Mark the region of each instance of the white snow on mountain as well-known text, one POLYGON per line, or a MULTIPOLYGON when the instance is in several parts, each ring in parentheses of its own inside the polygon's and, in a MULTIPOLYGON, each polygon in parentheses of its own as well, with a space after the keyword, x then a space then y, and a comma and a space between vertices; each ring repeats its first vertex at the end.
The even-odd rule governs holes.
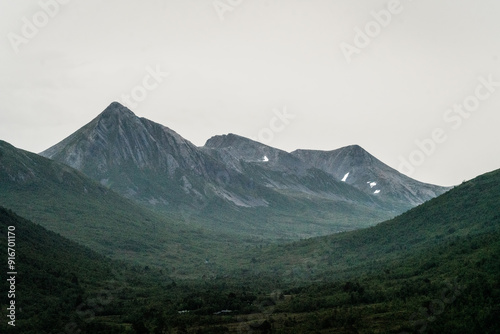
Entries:
POLYGON ((349 177, 349 173, 350 172, 346 173, 341 181, 344 182, 346 182, 348 175, 349 177))

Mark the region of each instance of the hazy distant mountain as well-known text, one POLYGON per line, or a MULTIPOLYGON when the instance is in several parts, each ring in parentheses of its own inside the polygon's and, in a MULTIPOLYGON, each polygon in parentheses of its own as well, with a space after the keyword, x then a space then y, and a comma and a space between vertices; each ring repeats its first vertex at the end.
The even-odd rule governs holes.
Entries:
POLYGON ((297 150, 290 153, 308 166, 318 168, 333 176, 336 180, 343 180, 347 183, 368 194, 372 194, 377 195, 385 201, 393 201, 409 208, 421 204, 430 199, 440 195, 451 188, 438 186, 417 181, 400 173, 382 162, 357 145, 353 145, 330 151, 306 150, 297 150))
POLYGON ((227 165, 249 174, 248 168, 245 172, 243 167, 251 163, 253 170, 259 169, 274 172, 274 177, 267 173, 263 180, 267 186, 280 189, 315 192, 317 196, 328 196, 329 189, 331 195, 340 197, 345 194, 344 200, 356 198, 362 202, 363 197, 354 195, 350 189, 339 184, 348 184, 365 193, 370 200, 379 205, 396 212, 402 212, 439 195, 450 189, 417 181, 402 174, 378 160, 358 145, 354 145, 331 151, 297 150, 291 153, 285 152, 234 134, 211 137, 203 147, 213 150, 215 156, 227 165), (324 183, 325 178, 318 170, 325 172, 333 179, 329 180, 330 186, 325 190, 324 183), (288 175, 287 179, 281 183, 277 175, 288 175), (292 184, 292 174, 298 182, 292 184), (319 182, 309 182, 316 178, 319 182))
MULTIPOLYGON (((207 141, 206 146, 198 148, 169 128, 138 116, 115 101, 92 121, 59 143, 40 154, 44 156, 66 164, 81 171, 102 184, 135 201, 163 211, 181 216, 188 221, 196 221, 204 226, 245 234, 264 235, 268 238, 299 238, 367 226, 391 217, 421 202, 421 197, 405 200, 405 195, 395 194, 399 201, 389 200, 382 194, 374 194, 350 182, 343 182, 329 170, 325 170, 297 156, 236 135, 216 136, 207 141)), ((417 193, 427 191, 414 182, 409 187, 417 193)), ((359 170, 372 170, 375 166, 363 164, 359 170)), ((436 187, 436 196, 442 188, 436 187)))
POLYGON ((381 208, 384 204, 375 197, 367 195, 351 186, 333 178, 328 174, 318 169, 313 168, 289 153, 234 134, 215 136, 207 141, 203 149, 218 160, 223 162, 229 168, 233 168, 247 176, 251 176, 253 181, 289 196, 348 201, 381 208))

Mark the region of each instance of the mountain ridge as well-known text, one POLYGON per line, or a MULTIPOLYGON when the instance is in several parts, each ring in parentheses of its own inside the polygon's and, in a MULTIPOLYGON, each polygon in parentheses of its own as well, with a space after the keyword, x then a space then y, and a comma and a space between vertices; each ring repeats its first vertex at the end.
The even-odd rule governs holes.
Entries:
POLYGON ((310 166, 313 166, 322 170, 336 178, 344 181, 367 193, 386 194, 394 200, 398 202, 408 202, 413 206, 421 204, 428 200, 437 196, 452 188, 439 186, 414 180, 382 162, 358 145, 350 145, 338 149, 326 151, 316 150, 307 150, 299 149, 290 153, 297 157, 310 166))
MULTIPOLYGON (((130 157, 140 167, 145 167, 146 158, 142 154, 148 150, 138 150, 139 146, 144 146, 149 141, 157 145, 154 147, 146 147, 159 153, 162 159, 158 159, 159 166, 167 169, 170 175, 177 168, 179 163, 173 162, 166 148, 171 148, 176 146, 180 146, 187 150, 193 150, 195 147, 192 143, 182 137, 174 131, 164 126, 136 116, 132 111, 117 102, 112 102, 105 110, 83 127, 57 144, 41 152, 40 155, 53 159, 57 159, 63 149, 71 145, 81 144, 81 139, 82 133, 89 136, 88 146, 105 147, 108 143, 106 137, 115 137, 110 139, 119 140, 124 146, 122 151, 108 151, 112 156, 101 158, 108 159, 115 158, 114 162, 121 162, 130 157), (133 129, 137 131, 137 135, 130 140, 123 135, 126 127, 130 126, 129 122, 137 126, 133 129), (156 138, 151 137, 149 133, 156 133, 158 137, 164 140, 164 147, 160 146, 156 138)), ((70 155, 65 161, 68 165, 77 169, 85 169, 83 162, 81 157, 76 158, 70 155)))
POLYGON ((453 187, 443 187, 421 182, 408 177, 382 162, 360 146, 355 144, 328 151, 298 149, 289 153, 260 143, 244 137, 230 133, 230 134, 211 137, 203 147, 217 151, 221 159, 230 166, 241 169, 241 161, 256 163, 260 162, 262 166, 276 171, 287 172, 294 172, 302 176, 307 175, 307 170, 313 168, 318 169, 332 176, 335 180, 345 182, 370 195, 389 196, 389 201, 397 207, 407 209, 420 204, 447 191, 453 187))
MULTIPOLYGON (((300 235, 307 230, 310 236, 370 225, 389 218, 410 208, 447 189, 435 186, 438 191, 427 198, 403 196, 392 198, 363 189, 360 185, 342 181, 337 174, 320 163, 312 164, 300 154, 294 154, 233 134, 211 137, 203 147, 197 147, 169 128, 144 118, 139 118, 131 110, 114 101, 95 118, 59 143, 43 151, 41 155, 73 167, 105 186, 128 198, 157 210, 180 215, 186 220, 215 227, 231 222, 231 228, 240 229, 254 225, 256 209, 266 208, 260 214, 264 224, 282 222, 299 219, 300 235), (320 220, 323 228, 315 232, 311 225, 320 220), (250 208, 242 214, 241 209, 250 208)), ((365 160, 378 161, 358 146, 352 146, 366 155, 365 160)), ((424 187, 421 183, 414 181, 414 188, 424 187)), ((366 164, 361 169, 368 169, 373 166, 366 164)))

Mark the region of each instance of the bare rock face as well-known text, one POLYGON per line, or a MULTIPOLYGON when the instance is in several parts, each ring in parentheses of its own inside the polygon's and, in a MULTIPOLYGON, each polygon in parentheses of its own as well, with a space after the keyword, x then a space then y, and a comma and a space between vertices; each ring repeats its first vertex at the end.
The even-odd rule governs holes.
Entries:
POLYGON ((130 198, 147 203, 166 205, 174 200, 179 193, 185 197, 202 196, 204 191, 200 184, 202 180, 214 179, 218 173, 225 172, 225 167, 203 153, 194 145, 169 128, 146 119, 137 117, 132 111, 118 103, 114 102, 89 123, 59 143, 39 154, 60 162, 79 170, 92 178, 130 198), (183 191, 182 186, 185 180, 198 185, 187 194, 183 191))
POLYGON ((449 187, 444 187, 423 183, 415 180, 400 173, 396 170, 388 166, 370 154, 358 145, 353 145, 330 151, 306 150, 297 150, 290 153, 308 165, 308 166, 320 169, 331 175, 336 179, 347 183, 369 194, 376 195, 389 201, 393 201, 408 205, 408 208, 418 205, 449 190, 449 187))
POLYGON ((301 150, 289 153, 234 134, 211 137, 203 147, 197 147, 169 128, 136 115, 121 104, 113 102, 101 114, 70 136, 40 154, 79 170, 96 181, 126 197, 145 205, 174 213, 189 221, 194 213, 199 220, 216 228, 251 229, 253 234, 258 228, 263 234, 271 231, 275 236, 292 235, 302 238, 370 225, 392 217, 447 190, 441 187, 421 183, 398 173, 358 146, 352 146, 329 152, 301 150))
POLYGON ((227 134, 229 135, 214 136, 207 141, 204 148, 211 150, 213 154, 227 164, 241 171, 241 162, 260 164, 267 169, 283 172, 287 172, 301 175, 305 175, 306 171, 309 167, 299 159, 286 152, 254 141, 234 134, 227 134))
MULTIPOLYGON (((275 174, 261 172, 268 186, 283 190, 292 190, 313 193, 327 197, 329 190, 333 196, 337 190, 337 199, 348 190, 332 186, 325 190, 323 186, 325 179, 319 171, 326 173, 332 178, 332 184, 339 181, 352 186, 369 196, 379 204, 391 209, 402 211, 409 209, 443 193, 451 188, 423 183, 410 178, 383 163, 358 145, 349 146, 332 151, 298 150, 290 153, 264 145, 246 138, 232 134, 218 136, 214 136, 207 141, 204 148, 230 167, 245 172, 244 165, 251 164, 253 170, 259 169, 271 172, 280 172, 287 176, 287 182, 279 181, 275 174), (297 182, 292 183, 293 176, 297 182)), ((348 201, 348 196, 342 197, 348 201)), ((358 196, 358 201, 363 197, 358 196)))
POLYGON ((114 101, 93 120, 59 143, 41 153, 41 155, 65 164, 78 170, 109 188, 128 198, 159 209, 182 214, 190 210, 200 211, 219 199, 230 206, 243 207, 257 207, 268 206, 268 202, 262 196, 263 187, 248 186, 253 182, 238 171, 230 168, 191 143, 169 128, 144 118, 139 118, 131 110, 114 101))
POLYGON ((116 102, 114 102, 92 121, 66 139, 41 153, 41 155, 59 161, 93 176, 101 178, 118 166, 131 165, 141 170, 155 171, 172 175, 178 167, 187 168, 200 175, 206 174, 195 146, 172 130, 166 127, 143 118, 138 118, 132 111, 116 102))

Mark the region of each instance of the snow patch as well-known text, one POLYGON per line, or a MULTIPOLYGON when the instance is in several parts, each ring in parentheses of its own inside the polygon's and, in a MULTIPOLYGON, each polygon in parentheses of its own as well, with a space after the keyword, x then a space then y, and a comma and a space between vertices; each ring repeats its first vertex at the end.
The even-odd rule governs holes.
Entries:
POLYGON ((376 194, 380 193, 380 190, 376 190, 375 189, 374 194, 376 194))
POLYGON ((344 182, 346 182, 347 179, 350 173, 348 173, 350 172, 346 173, 341 181, 344 182))

